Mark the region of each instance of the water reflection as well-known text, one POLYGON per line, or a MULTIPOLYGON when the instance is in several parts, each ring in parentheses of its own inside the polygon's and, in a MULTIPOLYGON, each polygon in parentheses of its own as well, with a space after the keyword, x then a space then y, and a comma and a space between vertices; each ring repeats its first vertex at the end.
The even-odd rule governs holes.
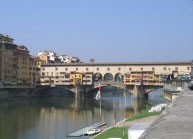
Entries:
MULTIPOLYGON (((0 106, 0 139, 40 139, 44 138, 49 139, 56 139, 67 138, 66 136, 67 134, 84 127, 90 125, 99 121, 99 113, 100 111, 99 102, 91 98, 83 100, 77 100, 73 98, 61 98, 58 97, 54 98, 46 98, 42 99, 30 100, 17 101, 1 103, 0 106)), ((108 88, 102 92, 102 120, 107 123, 108 126, 112 125, 119 121, 132 116, 139 112, 139 111, 145 107, 146 102, 139 100, 133 100, 131 95, 123 90, 113 90, 108 88)), ((151 100, 156 102, 156 100, 151 100)), ((86 138, 85 136, 81 138, 86 138)))

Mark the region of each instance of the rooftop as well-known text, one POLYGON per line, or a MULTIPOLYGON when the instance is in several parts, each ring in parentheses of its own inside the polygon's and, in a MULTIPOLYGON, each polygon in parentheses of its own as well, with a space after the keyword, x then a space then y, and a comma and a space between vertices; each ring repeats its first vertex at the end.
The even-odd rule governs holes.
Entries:
POLYGON ((8 35, 0 34, 0 40, 1 42, 13 44, 13 40, 15 40, 8 35))
POLYGON ((17 50, 26 51, 28 51, 28 48, 22 45, 19 46, 18 44, 17 49, 17 50))
POLYGON ((191 67, 192 63, 191 61, 177 61, 175 62, 119 62, 121 63, 117 62, 113 63, 114 62, 106 63, 67 63, 69 64, 63 63, 54 63, 44 64, 41 66, 127 66, 127 65, 131 66, 140 65, 138 66, 145 65, 166 65, 164 66, 171 65, 190 65, 191 67))
POLYGON ((0 37, 9 38, 7 39, 12 39, 13 40, 9 35, 1 34, 0 33, 0 37))

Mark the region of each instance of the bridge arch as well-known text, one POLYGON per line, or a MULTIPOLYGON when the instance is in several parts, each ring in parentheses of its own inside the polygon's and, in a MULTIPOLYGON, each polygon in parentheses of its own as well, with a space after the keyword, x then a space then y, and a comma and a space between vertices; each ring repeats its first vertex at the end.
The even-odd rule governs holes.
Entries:
POLYGON ((106 73, 104 76, 104 81, 108 81, 106 82, 110 81, 113 81, 113 75, 110 73, 106 73))
POLYGON ((124 75, 120 73, 116 73, 118 74, 115 74, 115 80, 114 78, 115 82, 123 82, 124 78, 124 75))
POLYGON ((37 95, 38 96, 61 96, 74 97, 75 95, 75 93, 69 88, 62 86, 51 87, 47 86, 41 86, 43 87, 39 87, 34 90, 33 89, 33 94, 37 95))
POLYGON ((103 79, 102 74, 98 72, 99 73, 95 73, 94 76, 94 82, 97 82, 102 80, 103 79))

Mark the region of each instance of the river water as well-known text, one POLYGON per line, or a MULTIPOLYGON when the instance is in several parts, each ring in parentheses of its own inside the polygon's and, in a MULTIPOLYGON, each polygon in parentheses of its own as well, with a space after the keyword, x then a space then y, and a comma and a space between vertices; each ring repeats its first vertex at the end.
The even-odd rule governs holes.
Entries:
MULTIPOLYGON (((99 101, 92 98, 87 98, 83 100, 76 99, 68 97, 53 97, 51 98, 46 98, 26 100, 4 102, 0 104, 0 139, 75 139, 71 137, 67 137, 67 134, 82 128, 99 122, 100 108, 99 101)), ((124 117, 128 118, 136 114, 146 106, 147 102, 140 100, 134 100, 131 94, 123 90, 117 89, 107 88, 102 90, 102 103, 101 107, 102 115, 102 121, 107 123, 107 126, 110 126, 124 119, 124 117)), ((149 94, 149 101, 152 103, 161 103, 166 102, 161 98, 162 90, 157 90, 149 94)), ((89 137, 79 137, 79 139, 85 139, 89 137)), ((93 96, 97 93, 96 92, 92 92, 93 96)))

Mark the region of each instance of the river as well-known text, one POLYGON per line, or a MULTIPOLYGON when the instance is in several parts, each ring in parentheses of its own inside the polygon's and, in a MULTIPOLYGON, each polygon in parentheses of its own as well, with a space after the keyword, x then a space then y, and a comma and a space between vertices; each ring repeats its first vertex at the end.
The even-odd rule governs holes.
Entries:
MULTIPOLYGON (((0 103, 0 139, 75 139, 71 137, 67 137, 67 134, 92 124, 99 122, 100 106, 98 101, 92 98, 86 98, 83 100, 77 99, 70 97, 54 97, 50 98, 41 98, 37 99, 23 100, 4 102, 0 103)), ((128 118, 136 114, 146 106, 147 102, 140 100, 134 100, 131 94, 120 89, 107 88, 102 90, 102 103, 101 107, 102 115, 102 121, 107 123, 107 126, 110 126, 124 119, 124 117, 128 118)), ((152 103, 161 103, 166 102, 161 98, 162 90, 160 89, 149 94, 149 101, 152 103)), ((79 139, 89 138, 87 137, 81 137, 79 139)), ((96 92, 91 93, 96 95, 96 92)))

